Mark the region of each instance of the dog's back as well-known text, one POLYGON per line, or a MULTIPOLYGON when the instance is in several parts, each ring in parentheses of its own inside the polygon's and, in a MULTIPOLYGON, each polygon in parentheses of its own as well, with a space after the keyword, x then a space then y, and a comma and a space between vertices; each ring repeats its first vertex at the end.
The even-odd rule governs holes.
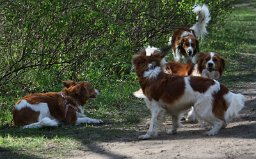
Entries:
POLYGON ((190 62, 185 64, 179 63, 180 62, 176 62, 172 61, 174 62, 170 62, 166 64, 166 73, 171 74, 172 74, 180 76, 187 76, 191 74, 193 72, 194 64, 190 62))
POLYGON ((44 116, 52 117, 58 120, 63 120, 64 116, 62 116, 62 115, 64 111, 64 102, 59 92, 48 92, 46 93, 35 93, 27 95, 21 98, 16 104, 14 108, 13 113, 14 124, 18 126, 28 125, 29 124, 37 122, 44 116))

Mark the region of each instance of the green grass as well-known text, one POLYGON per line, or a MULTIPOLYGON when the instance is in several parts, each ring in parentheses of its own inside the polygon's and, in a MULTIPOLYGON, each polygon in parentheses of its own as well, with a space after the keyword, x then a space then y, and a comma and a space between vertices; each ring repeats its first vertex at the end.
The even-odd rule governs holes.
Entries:
MULTIPOLYGON (((100 88, 101 94, 95 100, 91 100, 86 106, 85 111, 89 117, 101 118, 105 121, 105 125, 92 125, 70 126, 65 125, 57 128, 47 128, 36 130, 26 130, 11 126, 10 125, 12 118, 11 113, 11 109, 18 98, 10 96, 0 97, 1 112, 0 113, 0 158, 68 158, 76 155, 72 152, 76 150, 90 151, 94 151, 90 143, 95 142, 99 142, 112 141, 116 140, 121 141, 126 137, 135 139, 138 134, 136 127, 141 121, 150 115, 142 100, 136 99, 132 96, 132 92, 137 90, 139 86, 137 81, 117 81, 110 83, 106 83, 104 88, 100 88)), ((226 19, 224 24, 209 31, 208 38, 201 42, 201 51, 213 51, 218 53, 226 59, 227 65, 224 75, 221 81, 225 84, 232 88, 237 86, 241 86, 245 83, 255 81, 256 67, 255 57, 256 41, 256 10, 256 4, 241 8, 235 8, 230 16, 226 19)))
POLYGON ((225 58, 227 67, 221 80, 223 83, 229 86, 237 86, 243 84, 247 82, 251 82, 255 81, 256 65, 254 56, 256 56, 255 49, 256 51, 256 40, 255 36, 254 36, 256 32, 255 28, 256 24, 256 1, 254 0, 251 4, 241 7, 236 6, 233 10, 231 15, 227 16, 223 25, 216 27, 209 31, 209 35, 201 44, 201 51, 210 51, 217 52, 225 58))

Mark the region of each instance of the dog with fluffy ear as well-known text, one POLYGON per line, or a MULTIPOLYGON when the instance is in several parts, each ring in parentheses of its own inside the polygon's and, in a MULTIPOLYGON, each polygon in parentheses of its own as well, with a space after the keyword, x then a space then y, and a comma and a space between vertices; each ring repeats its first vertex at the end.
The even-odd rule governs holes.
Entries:
POLYGON ((92 87, 91 83, 84 81, 85 82, 67 81, 63 82, 64 88, 62 92, 55 92, 37 93, 29 94, 21 98, 16 104, 13 110, 13 114, 14 124, 18 126, 23 126, 23 128, 36 128, 47 127, 47 126, 51 127, 55 127, 63 123, 68 124, 78 125, 84 123, 94 123, 96 124, 103 123, 103 121, 99 119, 95 119, 87 117, 84 114, 83 107, 90 98, 95 98, 98 93, 98 91, 92 87))
POLYGON ((169 40, 168 44, 172 46, 172 51, 174 58, 175 61, 178 62, 184 61, 185 63, 189 62, 189 61, 194 63, 194 65, 197 61, 197 53, 199 53, 199 43, 198 39, 202 39, 207 33, 206 27, 211 19, 209 10, 207 5, 201 5, 203 6, 198 5, 194 7, 193 12, 197 14, 198 20, 193 26, 189 28, 183 27, 177 28, 169 39, 169 40))
POLYGON ((146 134, 139 136, 139 139, 148 139, 157 136, 158 120, 164 110, 172 116, 173 129, 169 132, 176 133, 177 131, 180 113, 188 109, 193 105, 195 113, 199 119, 209 124, 212 128, 206 133, 209 135, 216 135, 222 127, 225 127, 227 123, 237 116, 239 112, 244 106, 244 96, 240 94, 235 94, 228 90, 225 86, 214 80, 206 78, 193 76, 188 76, 184 77, 167 74, 162 70, 163 59, 164 55, 157 49, 146 49, 142 50, 137 54, 133 56, 132 61, 134 65, 135 71, 138 77, 140 85, 145 96, 144 98, 146 105, 151 110, 151 115, 150 126, 146 134))
POLYGON ((219 79, 223 74, 225 67, 225 60, 220 56, 217 53, 211 52, 207 53, 200 53, 198 57, 198 60, 197 64, 198 72, 200 75, 201 76, 213 79, 219 79))

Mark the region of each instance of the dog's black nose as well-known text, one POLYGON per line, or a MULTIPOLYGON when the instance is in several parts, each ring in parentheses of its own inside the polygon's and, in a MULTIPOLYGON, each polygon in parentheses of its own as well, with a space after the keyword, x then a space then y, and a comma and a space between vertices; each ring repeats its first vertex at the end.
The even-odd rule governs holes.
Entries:
POLYGON ((187 50, 188 55, 191 56, 192 54, 192 50, 188 49, 190 50, 187 50))
POLYGON ((208 67, 211 68, 213 67, 213 63, 208 63, 208 67))

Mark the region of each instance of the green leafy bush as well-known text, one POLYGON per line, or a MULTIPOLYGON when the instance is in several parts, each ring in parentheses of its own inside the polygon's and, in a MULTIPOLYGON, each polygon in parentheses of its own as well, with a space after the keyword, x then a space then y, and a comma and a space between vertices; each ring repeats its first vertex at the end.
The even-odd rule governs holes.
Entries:
POLYGON ((187 1, 183 0, 177 1, 172 0, 158 1, 141 1, 109 0, 105 1, 99 0, 69 1, 65 0, 41 1, 34 0, 26 1, 21 0, 11 1, 7 0, 1 2, 0 9, 0 85, 1 106, 5 106, 4 101, 9 96, 14 97, 23 95, 29 92, 56 91, 60 90, 62 86, 61 81, 69 79, 76 80, 85 80, 92 81, 95 86, 99 88, 108 87, 116 83, 120 83, 137 79, 132 72, 131 57, 135 53, 142 47, 149 44, 159 47, 166 44, 174 29, 183 26, 191 26, 196 20, 196 16, 192 11, 192 6, 196 3, 204 3, 208 4, 212 15, 212 19, 209 29, 214 25, 217 26, 230 7, 230 0, 226 1, 220 0, 213 1, 201 0, 187 1))

